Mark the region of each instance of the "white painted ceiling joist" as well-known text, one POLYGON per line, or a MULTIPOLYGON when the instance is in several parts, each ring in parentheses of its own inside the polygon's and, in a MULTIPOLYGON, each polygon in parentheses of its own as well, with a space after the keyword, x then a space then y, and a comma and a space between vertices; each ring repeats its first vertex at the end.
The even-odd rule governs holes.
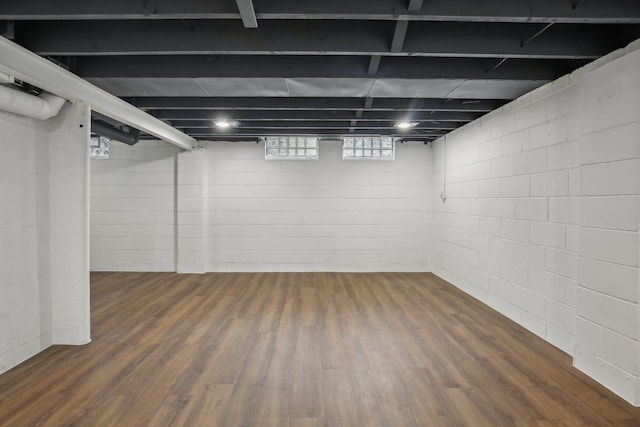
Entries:
POLYGON ((97 112, 187 150, 191 150, 196 147, 195 139, 161 121, 115 96, 97 87, 85 80, 3 37, 0 37, 0 72, 4 73, 71 101, 84 101, 91 105, 92 109, 97 112))

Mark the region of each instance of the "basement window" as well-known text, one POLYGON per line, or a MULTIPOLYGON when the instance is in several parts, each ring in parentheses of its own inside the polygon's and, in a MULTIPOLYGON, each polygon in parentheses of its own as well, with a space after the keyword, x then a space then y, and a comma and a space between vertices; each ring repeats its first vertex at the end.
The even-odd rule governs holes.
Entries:
POLYGON ((285 160, 318 160, 318 137, 286 136, 282 137, 267 137, 265 141, 265 158, 268 160, 274 160, 278 159, 285 160))
POLYGON ((348 160, 370 159, 377 160, 395 160, 395 143, 391 137, 368 136, 366 137, 343 137, 343 159, 348 160))

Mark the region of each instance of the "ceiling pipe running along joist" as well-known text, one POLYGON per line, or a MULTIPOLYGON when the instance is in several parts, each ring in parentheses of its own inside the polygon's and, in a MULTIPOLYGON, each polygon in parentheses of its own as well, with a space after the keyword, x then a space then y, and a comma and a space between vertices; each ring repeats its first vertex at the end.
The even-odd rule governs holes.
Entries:
POLYGON ((101 89, 83 79, 28 50, 0 36, 0 72, 12 75, 16 78, 71 101, 84 101, 91 105, 92 110, 158 138, 188 150, 194 149, 197 143, 195 139, 101 89))
POLYGON ((140 139, 140 133, 137 129, 130 132, 127 132, 112 126, 109 124, 96 119, 91 119, 91 132, 101 136, 106 137, 112 140, 118 141, 128 145, 134 145, 138 143, 140 139))
POLYGON ((57 115, 66 101, 65 99, 48 93, 43 93, 39 96, 35 96, 6 86, 0 86, 0 110, 40 120, 46 120, 57 115))

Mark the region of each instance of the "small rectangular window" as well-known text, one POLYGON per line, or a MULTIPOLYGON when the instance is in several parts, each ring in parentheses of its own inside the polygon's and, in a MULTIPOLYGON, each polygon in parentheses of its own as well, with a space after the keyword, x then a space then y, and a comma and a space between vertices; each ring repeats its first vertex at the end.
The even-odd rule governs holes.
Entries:
POLYGON ((269 160, 278 159, 307 160, 318 160, 318 137, 284 136, 281 137, 267 137, 265 141, 265 158, 269 160))
POLYGON ((371 137, 343 137, 343 159, 351 160, 356 159, 395 160, 395 143, 391 137, 379 137, 373 136, 371 137))

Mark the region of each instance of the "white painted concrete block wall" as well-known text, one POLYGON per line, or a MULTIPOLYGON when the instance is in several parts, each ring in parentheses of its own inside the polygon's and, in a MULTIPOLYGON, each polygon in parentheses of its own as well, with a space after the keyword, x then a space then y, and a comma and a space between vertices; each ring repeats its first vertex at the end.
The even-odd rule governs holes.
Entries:
POLYGON ((90 110, 87 104, 79 102, 74 104, 66 103, 58 115, 47 121, 48 129, 48 187, 49 257, 51 289, 52 344, 86 345, 90 340, 90 294, 89 261, 89 148, 90 110))
MULTIPOLYGON (((47 283, 50 279, 48 271, 43 268, 48 266, 46 259, 40 260, 38 233, 48 233, 48 222, 38 222, 38 212, 41 202, 48 199, 48 190, 46 182, 48 171, 46 144, 47 130, 43 122, 0 112, 0 126, 2 133, 0 140, 0 367, 0 374, 51 345, 51 290, 47 283)), ((48 251, 48 244, 46 251, 42 247, 43 257, 48 251)))
POLYGON ((207 271, 425 271, 427 267, 425 232, 430 186, 430 149, 422 144, 397 144, 395 161, 342 161, 340 142, 322 141, 319 161, 266 161, 262 144, 215 143, 201 144, 206 148, 207 174, 206 190, 208 196, 206 218, 207 271))
POLYGON ((0 112, 0 126, 2 133, 0 146, 0 374, 53 344, 82 344, 90 341, 89 312, 88 218, 88 146, 89 107, 85 104, 66 104, 57 117, 43 122, 0 112))
POLYGON ((207 271, 206 230, 206 218, 207 196, 206 190, 207 172, 207 157, 204 149, 188 151, 178 153, 177 174, 177 212, 176 216, 177 226, 177 263, 176 268, 178 273, 203 273, 207 271))
POLYGON ((91 271, 175 271, 175 157, 179 149, 167 143, 156 141, 142 141, 132 147, 118 142, 112 142, 109 160, 91 159, 91 271))
POLYGON ((436 142, 434 148, 434 195, 431 228, 434 248, 433 271, 575 357, 574 364, 631 402, 638 404, 638 360, 638 325, 640 321, 638 305, 638 221, 640 185, 640 80, 640 51, 635 51, 622 58, 601 66, 624 54, 619 52, 525 96, 436 142), (446 204, 437 199, 444 186, 445 144, 446 148, 446 204))
POLYGON ((638 269, 640 257, 638 231, 640 202, 640 51, 635 51, 587 74, 580 80, 580 102, 579 127, 581 135, 579 151, 580 174, 579 239, 579 283, 577 297, 577 324, 575 366, 584 371, 637 405, 640 404, 639 326, 640 318, 638 269))

